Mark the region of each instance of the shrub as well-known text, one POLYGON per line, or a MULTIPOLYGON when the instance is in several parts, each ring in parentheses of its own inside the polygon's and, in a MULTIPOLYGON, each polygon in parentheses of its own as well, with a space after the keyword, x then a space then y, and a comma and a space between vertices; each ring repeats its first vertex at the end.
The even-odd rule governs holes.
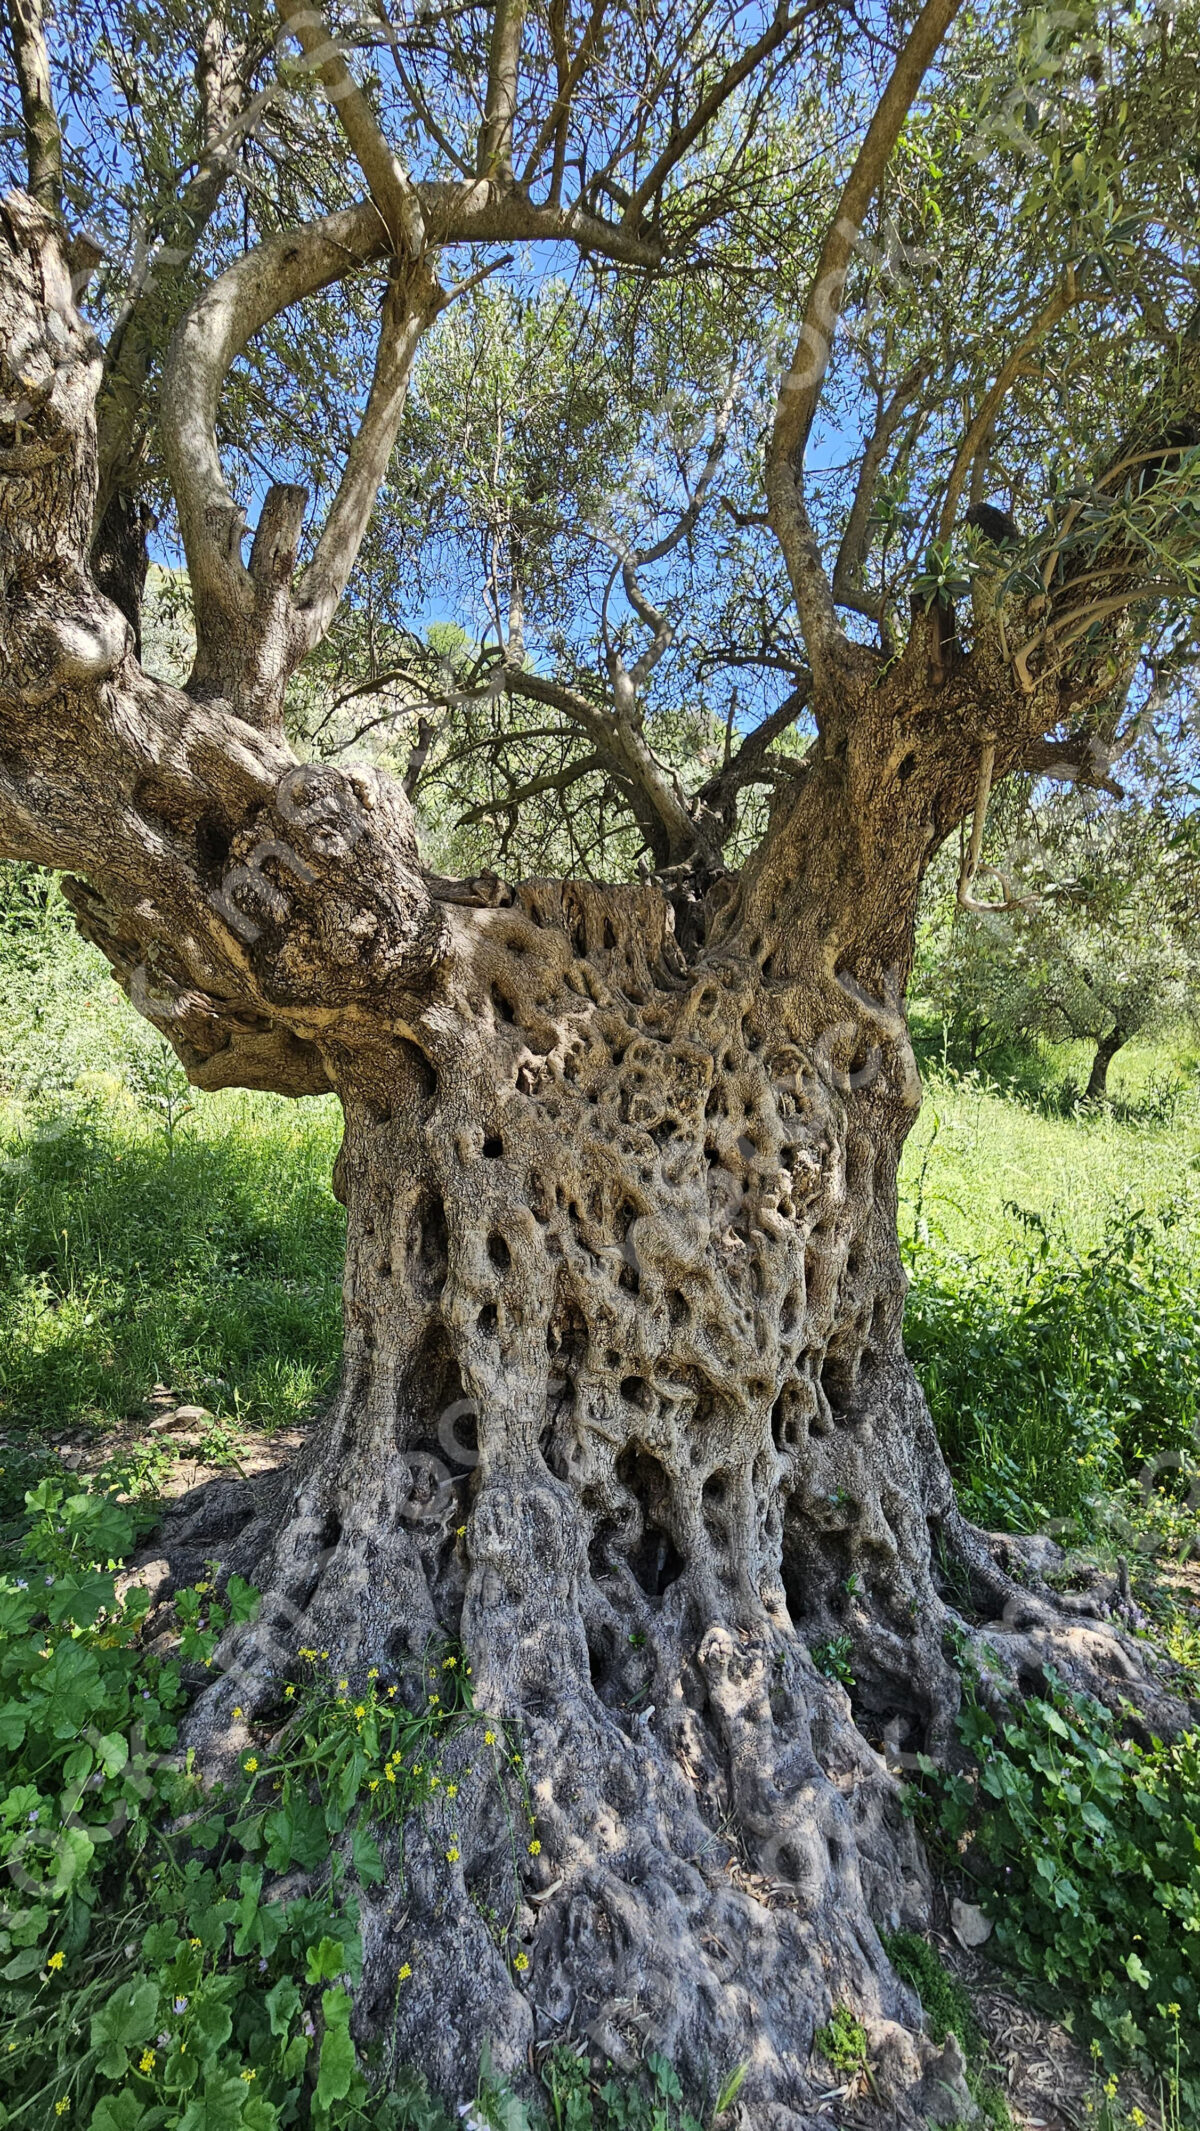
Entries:
POLYGON ((1048 1983, 1073 2006, 1110 2067, 1132 2060, 1151 2072, 1178 2065, 1176 2084, 1186 2110, 1200 2110, 1200 1754, 1196 1737, 1144 1747, 1115 1733, 1113 1718, 1101 1705, 1052 1681, 1049 1696, 1029 1699, 1011 1716, 993 1716, 970 1691, 960 1718, 960 1735, 977 1762, 969 1773, 949 1774, 923 1758, 935 1826, 959 1862, 978 1880, 978 1898, 995 1923, 995 1945, 1016 1967, 1048 1983))
POLYGON ((1149 1466, 1166 1468, 1193 1450, 1200 1400, 1200 1332, 1194 1267, 1176 1240, 1174 1216, 1115 1209, 1098 1245, 1078 1253, 1063 1234, 1034 1214, 1021 1215, 1027 1244, 1005 1267, 912 1246, 913 1281, 907 1305, 904 1333, 967 1513, 983 1523, 1027 1531, 1055 1517, 1086 1520, 1089 1497, 1127 1484, 1149 1466))

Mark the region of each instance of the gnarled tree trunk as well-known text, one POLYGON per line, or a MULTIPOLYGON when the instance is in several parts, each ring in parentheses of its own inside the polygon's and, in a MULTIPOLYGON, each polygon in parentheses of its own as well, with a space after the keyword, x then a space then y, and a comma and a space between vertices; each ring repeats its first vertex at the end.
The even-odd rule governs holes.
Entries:
POLYGON ((813 2031, 844 2000, 875 2024, 878 2079, 898 2122, 938 2067, 876 1932, 923 1915, 925 1873, 889 1758, 950 1737, 958 1693, 949 1630, 1016 1683, 1045 1661, 1111 1691, 1133 1678, 1133 1660, 1112 1629, 1071 1626, 1046 1594, 1022 1589, 962 1518, 901 1340, 904 1283, 896 1240, 896 1169, 919 1092, 902 1006, 921 868, 972 800, 982 731, 1003 773, 1029 732, 1029 704, 1000 665, 931 652, 922 630, 892 667, 849 654, 821 703, 821 734, 753 866, 678 909, 667 889, 534 881, 488 900, 423 875, 404 792, 373 772, 302 768, 278 737, 205 688, 194 698, 149 678, 86 564, 95 473, 95 346, 73 310, 54 226, 19 196, 4 207, 0 308, 9 425, 1 437, 0 850, 75 869, 74 907, 141 1009, 168 1033, 197 1084, 337 1090, 347 1125, 336 1178, 349 1215, 342 1384, 283 1497, 203 1538, 264 1588, 262 1620, 232 1637, 192 1723, 196 1745, 219 1761, 273 1708, 299 1648, 324 1648, 346 1678, 420 1682, 430 1636, 462 1636, 479 1706, 520 1742, 540 1850, 514 1850, 494 1773, 477 1740, 461 1743, 456 1842, 414 1822, 384 1888, 364 1897, 366 1963, 357 2019, 459 2094, 486 2039, 501 2069, 523 2073, 529 2043, 577 2033, 614 2059, 656 2045, 699 2092, 745 2060, 750 2121, 783 2129, 811 2111, 813 2031), (854 1696, 820 1670, 821 1646, 846 1637, 854 1696))

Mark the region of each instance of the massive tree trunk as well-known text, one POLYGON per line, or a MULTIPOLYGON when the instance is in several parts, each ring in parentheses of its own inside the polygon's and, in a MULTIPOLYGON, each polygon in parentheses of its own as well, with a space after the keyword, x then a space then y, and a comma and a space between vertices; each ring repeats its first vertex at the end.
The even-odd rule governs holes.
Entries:
POLYGON ((315 1645, 356 1685, 373 1669, 407 1693, 422 1692, 429 1638, 462 1637, 478 1705, 521 1753, 540 1849, 515 1848, 482 1723, 458 1744, 457 1841, 413 1820, 383 1888, 363 1897, 366 1965, 356 2018, 454 2095, 488 2039, 500 2068, 522 2075, 530 2043, 573 2033, 618 2061, 651 2044, 675 2059, 695 2094, 745 2060, 752 2123, 784 2129, 811 2114, 813 2032, 843 2000, 874 2023, 878 2083, 897 2122, 953 2068, 911 2037, 917 2005, 890 1970, 876 1928, 921 1920, 926 1877, 894 1769, 898 1755, 952 1741, 958 1638, 1015 1690, 1046 1662, 1112 1695, 1135 1682, 1134 1659, 1112 1627, 1075 1623, 963 1520, 903 1346, 895 1174, 920 1093, 902 1007, 921 869, 972 800, 982 731, 1003 774, 1028 730, 1028 702, 984 656, 934 658, 920 628, 898 663, 848 658, 821 703, 821 734, 752 867, 693 902, 664 888, 534 882, 491 895, 423 875, 404 792, 372 772, 311 769, 207 688, 193 698, 147 677, 85 562, 95 481, 95 347, 72 308, 54 229, 20 198, 5 207, 0 320, 9 395, 1 480, 0 850, 75 869, 74 907, 143 1012, 168 1033, 197 1084, 337 1090, 347 1122, 336 1178, 349 1220, 342 1386, 282 1494, 255 1505, 237 1491, 192 1537, 263 1587, 263 1618, 233 1636, 192 1720, 193 1743, 219 1767, 276 1708, 298 1650, 315 1645), (830 1642, 848 1654, 852 1693, 820 1669, 830 1642))

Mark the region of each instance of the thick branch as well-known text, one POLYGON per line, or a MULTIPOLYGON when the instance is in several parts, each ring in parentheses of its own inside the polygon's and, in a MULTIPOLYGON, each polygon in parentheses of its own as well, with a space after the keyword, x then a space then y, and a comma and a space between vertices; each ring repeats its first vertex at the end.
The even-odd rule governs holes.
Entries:
POLYGON ((383 135, 368 98, 348 68, 341 47, 333 39, 323 15, 300 0, 276 0, 280 14, 301 46, 306 67, 317 74, 325 87, 387 233, 391 250, 398 255, 419 259, 425 247, 426 233, 420 197, 401 161, 383 135))
POLYGON ((105 372, 97 407, 99 439, 99 476, 95 521, 99 530, 119 492, 138 485, 147 382, 158 343, 158 326, 167 286, 182 287, 197 247, 227 185, 236 139, 250 121, 237 51, 230 42, 219 13, 205 23, 196 63, 204 147, 199 162, 159 228, 161 240, 148 259, 141 281, 115 325, 106 350, 105 372))
POLYGON ((30 195, 50 214, 61 217, 63 176, 61 135, 53 97, 49 56, 45 40, 41 0, 7 0, 7 16, 22 106, 30 195))
POLYGON ((478 142, 477 175, 486 182, 511 182, 513 129, 517 100, 519 66, 525 15, 525 0, 497 0, 490 46, 484 120, 478 142))
POLYGON ((351 444, 343 476, 312 559, 298 586, 296 600, 307 649, 313 648, 326 635, 356 561, 399 429, 418 343, 444 301, 443 293, 428 267, 420 264, 390 283, 385 298, 372 388, 361 424, 351 444))
MULTIPOLYGON (((89 579, 86 563, 95 475, 94 399, 99 370, 95 342, 73 305, 59 228, 28 196, 14 195, 0 212, 0 394, 22 389, 38 458, 0 482, 0 572, 7 587, 0 667, 6 745, 0 769, 0 855, 71 869, 92 883, 87 923, 140 1008, 169 1036, 199 1079, 209 1058, 237 1041, 241 1059, 224 1078, 284 1073, 290 1090, 324 1084, 313 1050, 351 1040, 356 1019, 388 992, 400 1017, 409 988, 424 985, 444 951, 444 928, 421 879, 411 810, 398 785, 372 774, 301 766, 277 740, 144 674, 131 653, 128 627, 89 579)), ((275 490, 268 500, 248 575, 264 586, 289 574, 298 524, 297 491, 275 490)))

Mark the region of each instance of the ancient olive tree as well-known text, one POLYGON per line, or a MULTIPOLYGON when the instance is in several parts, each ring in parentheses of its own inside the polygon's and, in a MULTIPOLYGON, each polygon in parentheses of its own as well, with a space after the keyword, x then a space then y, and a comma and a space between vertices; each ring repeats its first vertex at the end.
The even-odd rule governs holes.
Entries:
POLYGON ((896 1755, 952 1740, 963 1643, 1019 1690, 1047 1660, 1104 1691, 1157 1696, 1112 1625, 1072 1616, 961 1514, 903 1345, 895 1176, 920 1093, 903 1010, 921 876, 945 839, 962 834, 961 895, 974 900, 989 792, 1014 770, 1103 783, 1196 591, 1200 380, 1192 162, 1197 78, 1189 15, 1028 13, 1002 4, 952 26, 956 0, 860 21, 825 0, 761 10, 537 3, 320 14, 104 15, 9 0, 10 116, 28 155, 0 218, 0 853, 67 870, 79 923, 200 1086, 337 1093, 346 1123, 334 1184, 348 1211, 344 1362, 339 1392, 275 1499, 230 1497, 199 1537, 263 1588, 265 1606, 197 1707, 192 1738, 217 1765, 272 1715, 297 1648, 326 1647, 347 1677, 418 1683, 430 1638, 462 1637, 480 1705, 521 1739, 540 1847, 518 1869, 487 1754, 463 1755, 455 1857, 417 1827, 364 1907, 366 1966, 355 2017, 453 2092, 485 2037, 502 2069, 564 2032, 620 2059, 653 2042, 699 2087, 744 2059, 754 2123, 806 2121, 813 2029, 844 1999, 875 2023, 880 2081, 901 2121, 929 2054, 875 1929, 921 1913, 924 1873, 894 1775, 896 1755), (513 415, 490 390, 554 278, 583 309, 563 388, 605 354, 585 407, 513 415), (360 644, 365 692, 409 748, 407 763, 299 759, 284 720, 360 644), (187 557, 196 658, 183 688, 139 662, 139 605, 153 512, 187 557), (548 808, 575 852, 582 804, 604 810, 637 879, 608 879, 594 838, 575 877, 510 878, 521 820, 548 808), (413 810, 459 780, 495 842, 496 864, 458 880, 424 866, 413 810), (452 642, 417 627, 456 523, 484 590, 452 642), (511 346, 477 365, 461 352, 506 288, 511 346), (682 442, 669 417, 674 364, 708 400, 682 442), (812 1655, 850 1638, 854 1704, 812 1655), (263 481, 263 467, 327 483, 315 525, 300 480, 263 481), (610 415, 640 472, 611 464, 610 415), (324 420, 346 447, 329 479, 324 420))

